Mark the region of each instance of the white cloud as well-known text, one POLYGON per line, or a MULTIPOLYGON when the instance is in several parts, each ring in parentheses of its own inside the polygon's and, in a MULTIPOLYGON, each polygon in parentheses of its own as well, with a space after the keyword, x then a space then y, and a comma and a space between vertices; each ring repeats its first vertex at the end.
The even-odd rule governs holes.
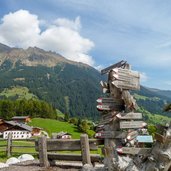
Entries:
POLYGON ((20 46, 24 48, 26 48, 31 45, 33 44, 35 45, 40 33, 39 22, 38 17, 35 15, 29 13, 29 11, 24 10, 20 10, 14 13, 10 13, 6 15, 2 18, 2 23, 0 26, 0 42, 2 42, 8 45, 13 46, 20 46))
POLYGON ((80 35, 79 31, 81 27, 80 17, 76 17, 74 21, 64 18, 60 18, 56 19, 53 23, 48 25, 45 30, 42 31, 40 28, 40 23, 45 25, 46 21, 44 20, 39 20, 37 15, 32 14, 28 11, 24 10, 20 10, 13 13, 9 13, 2 18, 2 24, 0 24, 0 42, 4 43, 11 46, 16 46, 26 48, 30 46, 36 46, 48 50, 53 50, 71 60, 88 64, 92 66, 94 65, 94 61, 91 56, 88 55, 88 52, 93 48, 94 44, 91 40, 85 38, 80 35))
POLYGON ((56 26, 61 26, 69 28, 73 30, 74 30, 78 31, 81 27, 80 17, 75 17, 77 18, 73 21, 69 20, 65 18, 59 18, 54 21, 54 24, 58 25, 56 26))
POLYGON ((148 75, 147 77, 146 73, 142 72, 140 74, 140 79, 141 83, 146 82, 148 79, 148 75))

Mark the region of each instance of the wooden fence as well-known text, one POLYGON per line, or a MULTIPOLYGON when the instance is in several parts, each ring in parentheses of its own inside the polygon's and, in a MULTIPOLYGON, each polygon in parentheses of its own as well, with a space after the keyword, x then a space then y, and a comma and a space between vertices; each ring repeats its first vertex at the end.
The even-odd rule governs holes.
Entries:
POLYGON ((101 161, 101 156, 98 154, 90 154, 91 149, 92 150, 96 150, 98 149, 98 145, 102 145, 103 144, 103 140, 88 139, 88 137, 86 134, 82 134, 79 141, 79 139, 65 139, 67 140, 61 139, 47 139, 46 137, 42 137, 37 140, 39 141, 36 141, 36 151, 40 152, 39 153, 39 156, 40 166, 44 167, 48 167, 53 160, 58 160, 77 161, 82 161, 83 164, 90 164, 92 163, 101 161), (81 154, 75 153, 69 154, 59 153, 59 151, 81 151, 81 154))
POLYGON ((12 139, 12 135, 10 134, 9 134, 7 139, 0 138, 0 152, 5 152, 7 157, 13 156, 11 155, 17 153, 21 154, 25 153, 34 155, 37 154, 38 154, 35 150, 35 141, 37 141, 33 138, 25 139, 12 139), (27 151, 25 150, 30 149, 27 151), (29 152, 32 151, 34 152, 29 152))
POLYGON ((44 167, 48 167, 54 160, 77 161, 82 161, 83 164, 92 164, 96 162, 100 162, 102 158, 99 154, 90 154, 90 151, 97 151, 99 145, 103 145, 104 144, 103 140, 90 139, 89 140, 87 135, 86 134, 82 134, 80 138, 81 139, 51 139, 47 138, 44 136, 37 139, 33 138, 27 139, 12 139, 12 138, 11 134, 9 134, 7 139, 0 138, 0 152, 5 152, 6 156, 9 157, 17 153, 17 154, 21 154, 25 153, 39 156, 40 166, 44 167), (66 151, 70 153, 62 153, 66 151), (34 152, 30 152, 30 150, 32 151, 34 152), (75 152, 78 151, 80 152, 75 152))

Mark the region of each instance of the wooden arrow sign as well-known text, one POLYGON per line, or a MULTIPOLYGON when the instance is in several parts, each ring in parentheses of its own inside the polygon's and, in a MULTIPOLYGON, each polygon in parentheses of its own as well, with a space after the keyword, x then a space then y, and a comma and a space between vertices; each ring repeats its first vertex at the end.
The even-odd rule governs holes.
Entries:
POLYGON ((109 97, 102 97, 104 98, 100 98, 96 100, 97 102, 101 104, 104 103, 111 104, 109 103, 116 104, 122 104, 125 102, 121 99, 116 99, 109 97))
POLYGON ((116 151, 121 154, 129 154, 133 155, 140 154, 144 154, 149 153, 151 149, 149 148, 141 148, 127 147, 120 147, 122 148, 117 148, 116 151))
POLYGON ((126 138, 127 134, 126 132, 120 131, 104 131, 102 132, 96 133, 95 136, 96 138, 100 138, 105 139, 103 138, 112 139, 117 139, 126 138))
POLYGON ((138 119, 142 119, 142 113, 137 113, 132 112, 128 113, 119 113, 115 116, 117 117, 122 120, 123 119, 127 119, 127 120, 131 119, 129 120, 138 119))
POLYGON ((118 88, 126 90, 139 90, 140 88, 139 80, 134 79, 129 81, 116 80, 112 81, 112 84, 118 88))
POLYGON ((141 128, 146 126, 148 124, 142 121, 121 121, 120 124, 120 128, 123 129, 136 128, 141 128))
POLYGON ((124 80, 128 78, 138 78, 139 79, 140 78, 140 74, 136 71, 129 70, 127 69, 119 68, 116 68, 112 69, 117 76, 119 80, 124 80))
POLYGON ((124 110, 124 105, 115 105, 111 104, 113 105, 109 104, 104 104, 100 105, 97 105, 97 110, 102 111, 104 110, 109 111, 113 110, 118 111, 124 110))
POLYGON ((127 138, 128 141, 130 141, 137 137, 138 135, 138 131, 132 131, 128 133, 126 138, 127 138))

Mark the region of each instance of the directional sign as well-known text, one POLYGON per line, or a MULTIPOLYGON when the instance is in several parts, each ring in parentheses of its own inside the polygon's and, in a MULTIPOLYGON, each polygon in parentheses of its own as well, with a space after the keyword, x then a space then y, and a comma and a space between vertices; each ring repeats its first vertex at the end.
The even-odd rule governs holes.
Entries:
POLYGON ((104 98, 100 98, 96 100, 98 103, 103 104, 101 103, 106 103, 111 104, 109 103, 118 104, 124 104, 124 101, 121 99, 116 99, 109 97, 102 97, 104 98))
POLYGON ((108 111, 115 110, 117 111, 124 110, 124 105, 115 105, 111 104, 113 105, 109 104, 104 104, 100 105, 97 105, 97 110, 101 111, 106 110, 108 111))
POLYGON ((121 121, 120 123, 120 127, 121 129, 132 128, 141 128, 147 125, 148 124, 142 121, 121 121))
POLYGON ((118 80, 112 81, 112 84, 118 88, 128 90, 139 90, 140 88, 140 86, 139 81, 132 79, 134 80, 126 81, 118 80))
POLYGON ((127 140, 130 141, 137 137, 138 135, 138 131, 133 131, 129 132, 127 136, 127 140))
POLYGON ((101 74, 105 74, 114 68, 119 67, 125 66, 127 62, 122 60, 122 61, 119 62, 106 68, 102 70, 101 69, 101 74))
POLYGON ((118 131, 104 131, 102 132, 96 133, 95 136, 96 138, 100 138, 105 139, 103 138, 113 139, 117 139, 126 138, 127 134, 126 132, 118 131))
POLYGON ((129 90, 139 90, 140 88, 140 74, 138 72, 129 70, 127 69, 118 68, 114 68, 110 73, 109 78, 112 82, 112 84, 116 86, 118 88, 129 90))
POLYGON ((139 79, 140 78, 140 74, 136 71, 134 71, 126 69, 118 68, 114 68, 113 70, 115 74, 114 76, 118 77, 115 79, 124 80, 128 80, 130 78, 138 78, 139 79))
POLYGON ((119 147, 121 148, 117 148, 116 151, 121 154, 129 154, 133 155, 140 154, 144 154, 149 153, 151 149, 149 148, 141 148, 127 147, 119 147))
POLYGON ((140 143, 153 143, 153 137, 149 135, 140 135, 136 137, 137 142, 140 143))
POLYGON ((128 119, 126 120, 130 119, 132 120, 133 119, 142 119, 142 113, 135 113, 131 112, 129 113, 119 113, 115 116, 118 117, 120 119, 128 119))

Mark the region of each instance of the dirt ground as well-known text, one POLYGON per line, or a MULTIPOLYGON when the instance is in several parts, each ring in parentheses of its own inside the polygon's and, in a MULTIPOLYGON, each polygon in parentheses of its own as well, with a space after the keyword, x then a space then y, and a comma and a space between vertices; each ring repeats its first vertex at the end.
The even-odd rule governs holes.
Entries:
POLYGON ((46 168, 39 167, 39 161, 37 160, 33 160, 35 161, 29 161, 20 163, 13 165, 9 166, 11 167, 5 168, 0 169, 0 171, 76 171, 80 170, 80 166, 77 166, 77 169, 75 165, 74 167, 68 166, 61 166, 63 165, 59 166, 61 167, 57 166, 46 168))

